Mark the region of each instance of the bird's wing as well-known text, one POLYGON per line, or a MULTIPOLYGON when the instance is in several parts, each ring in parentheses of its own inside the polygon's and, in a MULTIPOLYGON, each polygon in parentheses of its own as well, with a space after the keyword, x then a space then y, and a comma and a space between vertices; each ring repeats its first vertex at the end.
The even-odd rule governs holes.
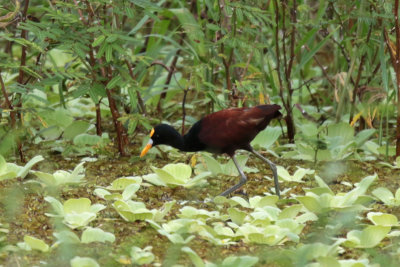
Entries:
POLYGON ((276 105, 264 105, 251 108, 235 108, 223 110, 206 116, 202 121, 202 127, 199 136, 200 140, 209 146, 220 148, 238 145, 248 143, 262 130, 267 126, 270 120, 280 115, 280 106, 276 105))

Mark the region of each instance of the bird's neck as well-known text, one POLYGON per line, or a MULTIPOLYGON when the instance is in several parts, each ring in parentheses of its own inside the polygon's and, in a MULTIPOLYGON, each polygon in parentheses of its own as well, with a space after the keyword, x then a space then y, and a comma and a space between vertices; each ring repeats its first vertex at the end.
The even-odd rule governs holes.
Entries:
POLYGON ((173 137, 169 140, 168 145, 169 145, 182 151, 186 151, 184 150, 185 146, 185 142, 183 137, 179 132, 175 130, 173 137))
POLYGON ((177 131, 171 127, 170 137, 167 144, 182 151, 189 152, 193 152, 200 151, 206 149, 206 145, 201 142, 199 138, 199 134, 201 130, 201 120, 200 120, 192 126, 188 133, 183 136, 177 131))
POLYGON ((169 141, 168 145, 169 145, 180 150, 180 151, 189 152, 193 152, 203 150, 204 148, 203 144, 200 144, 197 140, 197 138, 190 134, 187 134, 183 136, 176 132, 176 134, 174 134, 174 138, 169 141))

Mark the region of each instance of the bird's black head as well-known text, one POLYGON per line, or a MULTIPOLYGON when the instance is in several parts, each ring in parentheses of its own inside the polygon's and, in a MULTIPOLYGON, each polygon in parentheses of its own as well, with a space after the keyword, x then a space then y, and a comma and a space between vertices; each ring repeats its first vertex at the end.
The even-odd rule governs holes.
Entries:
POLYGON ((181 135, 172 127, 170 125, 164 124, 159 124, 154 127, 154 132, 151 138, 153 141, 153 146, 155 146, 160 144, 171 145, 171 147, 174 143, 174 140, 179 139, 181 139, 181 135))
POLYGON ((183 139, 181 135, 172 127, 170 125, 164 124, 159 124, 152 129, 150 133, 150 140, 142 151, 141 153, 141 157, 143 157, 148 151, 151 147, 162 144, 171 146, 180 149, 183 147, 183 139))

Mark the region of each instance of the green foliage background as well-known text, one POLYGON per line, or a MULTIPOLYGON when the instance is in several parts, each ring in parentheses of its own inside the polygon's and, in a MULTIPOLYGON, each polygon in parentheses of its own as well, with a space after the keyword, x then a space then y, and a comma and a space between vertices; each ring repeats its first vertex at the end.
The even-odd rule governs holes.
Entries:
MULTIPOLYGON (((285 117, 281 124, 273 125, 257 137, 253 145, 283 159, 308 161, 316 170, 321 166, 316 163, 355 160, 359 169, 363 161, 384 160, 384 166, 397 171, 399 159, 394 164, 397 93, 395 70, 390 55, 396 52, 394 1, 339 1, 273 0, 250 1, 204 0, 163 0, 159 1, 139 0, 110 1, 106 0, 61 1, 55 0, 0 1, 0 129, 1 181, 17 177, 17 167, 5 162, 22 162, 42 151, 55 158, 56 165, 48 169, 56 171, 65 159, 92 155, 114 160, 118 151, 120 155, 132 154, 130 172, 142 176, 151 169, 141 166, 137 157, 143 138, 155 123, 166 121, 183 131, 205 114, 229 107, 253 106, 265 103, 276 103, 282 106, 285 117)), ((337 213, 342 207, 326 204, 323 200, 339 201, 343 195, 336 195, 316 178, 319 187, 308 195, 280 202, 282 209, 296 201, 305 207, 315 200, 328 206, 315 208, 329 212, 318 214, 318 222, 305 226, 318 233, 300 237, 307 246, 297 249, 292 244, 264 262, 283 265, 289 261, 303 259, 302 264, 318 262, 308 250, 328 248, 313 242, 329 220, 340 221, 351 231, 350 222, 337 213)), ((378 255, 383 251, 352 244, 354 250, 347 250, 344 258, 367 258, 376 263, 395 262, 398 258, 397 246, 391 249, 391 257, 383 259, 378 255)), ((25 194, 17 185, 4 183, 5 196, 1 202, 9 220, 17 213, 25 194)), ((191 249, 182 245, 159 248, 183 252, 195 266, 204 266, 201 258, 191 249)), ((61 175, 33 172, 39 178, 53 186, 69 182, 65 173, 61 175)), ((130 254, 130 262, 151 259, 148 248, 133 248, 130 254)), ((397 204, 398 196, 385 197, 385 188, 373 196, 390 207, 397 204)), ((343 170, 339 162, 336 167, 317 170, 328 181, 343 170)), ((299 167, 297 176, 285 172, 285 182, 302 182, 300 173, 314 173, 299 167)), ((220 173, 229 168, 204 155, 202 159, 220 173)), ((43 251, 50 249, 44 244, 27 236, 23 241, 43 251)), ((254 264, 254 257, 234 259, 245 267, 254 264)), ((368 166, 366 173, 393 176, 372 166, 368 166)), ((329 236, 345 238, 341 230, 330 229, 329 236)), ((12 251, 0 234, 0 250, 12 251)), ((328 266, 333 256, 329 254, 318 263, 328 266)), ((122 264, 121 251, 110 250, 118 256, 111 259, 122 264)), ((242 216, 241 211, 232 211, 235 204, 230 203, 230 216, 242 216)), ((180 257, 166 256, 163 262, 179 262, 180 257)), ((139 187, 131 187, 126 201, 134 196, 139 187)), ((359 237, 374 230, 364 230, 352 234, 359 237)), ((0 230, 5 233, 9 227, 0 220, 0 230)), ((170 159, 180 158, 174 151, 168 151, 170 159)), ((352 212, 349 216, 353 219, 362 214, 365 222, 365 214, 352 212)), ((361 178, 359 170, 347 176, 361 178)), ((381 232, 388 231, 387 225, 378 225, 381 232)), ((159 152, 151 152, 151 157, 163 157, 159 152)), ((61 191, 57 189, 49 194, 57 197, 61 191)), ((28 163, 23 172, 25 176, 31 167, 28 163)), ((196 170, 201 173, 205 167, 197 165, 196 170)), ((392 233, 390 241, 396 241, 396 233, 392 233)), ((385 206, 384 211, 398 213, 385 206)), ((385 185, 392 183, 391 179, 385 179, 385 185)), ((125 207, 142 206, 131 203, 125 207)), ((99 185, 89 184, 90 190, 99 185)), ((81 178, 70 178, 78 183, 81 178)), ((316 183, 308 181, 311 188, 316 183)), ((84 197, 74 191, 74 196, 84 197)), ((390 189, 397 189, 395 182, 390 189)))

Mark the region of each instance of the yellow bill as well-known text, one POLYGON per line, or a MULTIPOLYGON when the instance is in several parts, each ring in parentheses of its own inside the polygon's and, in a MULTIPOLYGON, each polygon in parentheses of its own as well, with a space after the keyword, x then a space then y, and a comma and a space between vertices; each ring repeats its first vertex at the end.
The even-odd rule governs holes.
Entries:
POLYGON ((146 155, 148 151, 152 148, 153 140, 151 138, 154 134, 155 131, 154 128, 152 128, 150 134, 150 138, 148 142, 144 148, 141 152, 140 157, 142 157, 146 155))
POLYGON ((140 157, 141 157, 145 156, 150 149, 151 149, 153 142, 152 138, 151 140, 150 138, 148 142, 142 151, 141 152, 140 157))

